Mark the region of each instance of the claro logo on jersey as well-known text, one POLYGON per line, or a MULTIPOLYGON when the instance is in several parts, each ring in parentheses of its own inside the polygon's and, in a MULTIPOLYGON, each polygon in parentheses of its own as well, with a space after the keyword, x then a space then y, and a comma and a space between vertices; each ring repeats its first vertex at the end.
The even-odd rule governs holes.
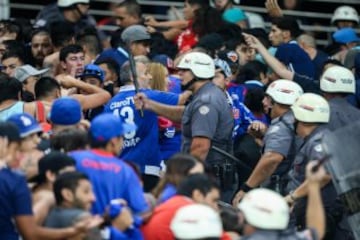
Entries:
POLYGON ((141 139, 138 137, 130 139, 128 139, 124 138, 126 139, 124 139, 123 148, 130 147, 134 147, 139 143, 141 139))

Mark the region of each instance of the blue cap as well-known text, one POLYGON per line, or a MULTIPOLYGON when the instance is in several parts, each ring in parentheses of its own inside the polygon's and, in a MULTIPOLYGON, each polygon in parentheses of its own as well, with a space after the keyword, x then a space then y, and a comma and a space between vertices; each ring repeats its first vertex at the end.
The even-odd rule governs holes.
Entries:
POLYGON ((103 113, 94 118, 91 123, 90 132, 93 139, 97 141, 102 142, 108 141, 113 138, 116 137, 123 136, 123 135, 132 131, 135 131, 137 128, 135 124, 129 124, 123 123, 121 119, 118 117, 110 113, 103 113))
POLYGON ((82 117, 82 109, 79 101, 73 98, 69 97, 64 97, 56 100, 53 103, 50 114, 50 120, 53 124, 62 125, 73 125, 79 123, 82 117))
POLYGON ((155 55, 152 59, 153 62, 159 63, 166 67, 168 70, 176 68, 175 67, 173 61, 170 57, 164 54, 157 54, 159 55, 155 55))
POLYGON ((99 67, 98 65, 93 64, 89 64, 84 67, 84 71, 83 72, 79 77, 82 79, 86 77, 94 77, 98 79, 102 82, 103 82, 105 78, 105 74, 104 70, 99 67))
POLYGON ((24 138, 34 133, 42 132, 42 129, 40 125, 30 114, 26 113, 22 113, 20 114, 16 114, 11 116, 6 120, 9 122, 11 122, 15 124, 19 130, 21 139, 22 138, 24 138))
POLYGON ((124 50, 121 48, 110 48, 112 49, 107 49, 101 52, 99 56, 97 57, 95 61, 97 62, 102 61, 107 59, 111 59, 115 61, 118 65, 120 68, 128 59, 128 53, 124 50))
POLYGON ((345 44, 353 42, 359 42, 360 40, 360 39, 357 35, 353 28, 343 28, 337 31, 333 34, 334 41, 338 43, 345 44))

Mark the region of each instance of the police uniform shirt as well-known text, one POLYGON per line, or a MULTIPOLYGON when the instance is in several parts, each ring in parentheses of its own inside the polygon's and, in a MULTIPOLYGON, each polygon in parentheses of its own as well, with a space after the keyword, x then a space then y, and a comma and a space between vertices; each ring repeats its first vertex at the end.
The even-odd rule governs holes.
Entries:
POLYGON ((278 153, 282 155, 284 159, 280 164, 274 174, 282 175, 286 173, 290 166, 295 156, 296 152, 296 145, 294 129, 294 123, 295 119, 293 114, 291 110, 286 112, 283 116, 273 119, 264 137, 264 144, 263 153, 272 152, 278 153))
MULTIPOLYGON (((40 11, 37 17, 34 25, 36 28, 45 27, 49 28, 51 24, 55 22, 62 22, 66 21, 63 14, 60 10, 56 3, 48 5, 40 11)), ((96 21, 92 16, 88 15, 84 15, 80 20, 73 24, 74 29, 75 33, 77 33, 81 32, 84 28, 95 27, 96 27, 96 21)), ((102 31, 98 30, 97 29, 97 33, 100 38, 100 39, 104 39, 106 37, 102 31)))
MULTIPOLYGON (((309 161, 315 160, 319 160, 325 157, 325 154, 322 145, 322 139, 324 135, 328 130, 325 124, 318 127, 308 136, 304 140, 304 142, 296 156, 291 170, 289 174, 290 179, 287 187, 287 191, 289 192, 294 190, 298 187, 305 181, 306 177, 306 166, 309 161)), ((324 207, 327 212, 333 209, 337 208, 336 201, 337 194, 334 186, 331 181, 327 185, 321 188, 321 196, 324 207)), ((294 213, 299 216, 305 216, 306 210, 307 198, 302 198, 297 201, 294 209, 294 213)), ((302 223, 298 223, 301 225, 302 223)))
MULTIPOLYGON (((182 120, 182 131, 183 135, 182 152, 190 152, 191 141, 193 137, 205 137, 211 140, 211 144, 229 153, 232 153, 232 134, 234 122, 232 114, 232 110, 223 91, 212 83, 208 82, 200 88, 198 92, 193 97, 192 101, 185 108, 182 120)), ((214 151, 209 151, 206 161, 211 164, 223 162, 224 157, 214 151)))
POLYGON ((337 129, 345 126, 351 123, 353 123, 359 120, 360 118, 360 110, 356 108, 347 102, 346 98, 334 98, 330 100, 329 99, 330 111, 330 120, 328 124, 328 126, 329 130, 333 131, 337 129))
POLYGON ((323 149, 321 143, 322 138, 326 129, 325 125, 323 125, 318 127, 308 136, 305 139, 303 144, 296 155, 294 161, 293 166, 289 174, 290 178, 288 189, 289 191, 294 190, 299 186, 305 181, 305 176, 306 166, 309 161, 323 158, 324 154, 323 149))

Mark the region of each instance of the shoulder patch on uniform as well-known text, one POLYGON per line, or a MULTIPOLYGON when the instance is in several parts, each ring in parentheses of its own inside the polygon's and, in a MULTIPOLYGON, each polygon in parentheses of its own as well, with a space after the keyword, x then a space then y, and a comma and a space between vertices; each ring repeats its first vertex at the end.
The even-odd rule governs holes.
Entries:
POLYGON ((210 110, 208 106, 204 105, 200 107, 199 110, 200 114, 204 115, 208 114, 210 110))
POLYGON ((274 133, 279 131, 280 127, 281 126, 276 125, 275 126, 271 126, 268 130, 268 133, 274 133))
POLYGON ((323 150, 323 148, 321 144, 317 144, 314 148, 315 151, 318 152, 322 152, 323 150))

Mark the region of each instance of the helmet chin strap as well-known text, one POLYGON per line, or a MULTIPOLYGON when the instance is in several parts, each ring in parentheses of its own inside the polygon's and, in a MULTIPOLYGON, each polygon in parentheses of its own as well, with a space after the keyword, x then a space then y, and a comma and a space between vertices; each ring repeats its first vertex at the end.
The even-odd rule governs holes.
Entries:
POLYGON ((80 14, 80 18, 82 18, 86 16, 86 15, 82 13, 78 5, 78 2, 75 6, 75 10, 80 14))
POLYGON ((181 90, 184 91, 189 89, 197 80, 198 79, 194 78, 186 84, 185 85, 181 85, 181 90))

